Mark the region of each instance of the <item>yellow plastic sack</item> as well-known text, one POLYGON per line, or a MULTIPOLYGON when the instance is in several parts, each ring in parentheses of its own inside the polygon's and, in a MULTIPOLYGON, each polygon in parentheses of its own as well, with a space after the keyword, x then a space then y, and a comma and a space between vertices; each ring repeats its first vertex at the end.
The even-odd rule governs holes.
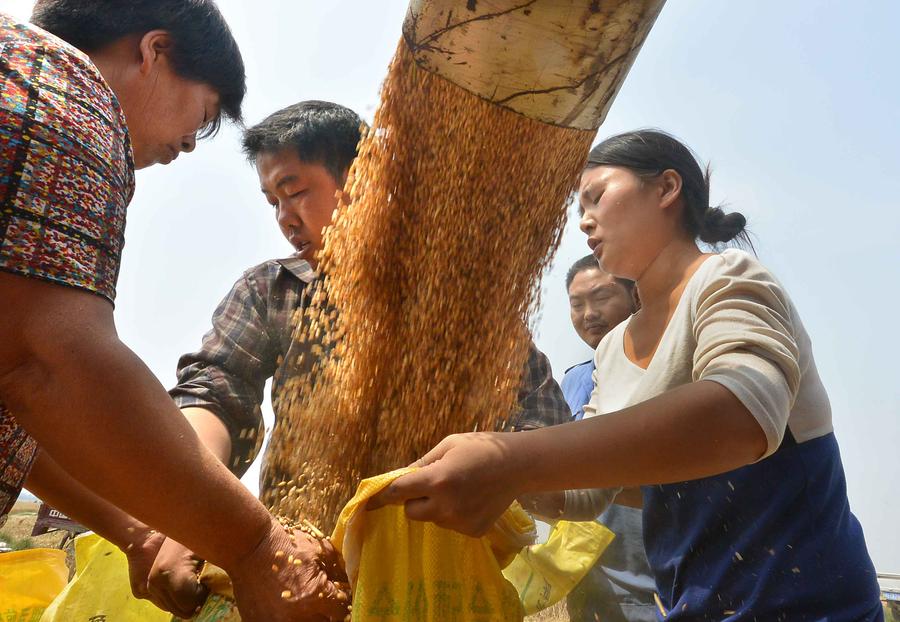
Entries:
POLYGON ((331 540, 343 556, 354 592, 352 618, 356 622, 385 622, 414 620, 422 622, 512 622, 522 619, 524 615, 516 590, 502 575, 501 566, 511 561, 517 552, 535 539, 534 523, 517 503, 506 512, 487 537, 471 538, 432 524, 407 520, 403 506, 387 506, 374 511, 365 511, 366 501, 395 479, 412 469, 402 469, 362 481, 354 497, 343 509, 331 540))
POLYGON ((170 622, 173 616, 157 608, 148 601, 134 598, 131 593, 126 556, 116 546, 94 534, 84 534, 75 538, 76 575, 47 609, 40 622, 94 622, 101 619, 110 622, 170 622))
POLYGON ((0 618, 5 622, 36 622, 44 611, 65 586, 68 579, 68 569, 66 565, 66 555, 64 551, 53 549, 31 549, 21 551, 0 553, 0 618))
POLYGON ((527 547, 503 571, 504 576, 516 587, 526 615, 531 615, 560 601, 583 579, 615 537, 611 531, 597 522, 574 522, 559 520, 551 529, 547 542, 527 547))

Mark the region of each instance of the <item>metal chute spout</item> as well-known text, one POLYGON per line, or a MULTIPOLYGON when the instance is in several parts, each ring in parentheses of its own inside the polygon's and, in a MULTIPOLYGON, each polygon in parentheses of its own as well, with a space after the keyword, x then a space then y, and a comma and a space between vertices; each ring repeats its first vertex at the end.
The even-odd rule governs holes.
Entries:
POLYGON ((492 102, 534 119, 560 126, 591 130, 599 127, 665 1, 658 0, 411 0, 403 30, 404 38, 418 65, 492 102))

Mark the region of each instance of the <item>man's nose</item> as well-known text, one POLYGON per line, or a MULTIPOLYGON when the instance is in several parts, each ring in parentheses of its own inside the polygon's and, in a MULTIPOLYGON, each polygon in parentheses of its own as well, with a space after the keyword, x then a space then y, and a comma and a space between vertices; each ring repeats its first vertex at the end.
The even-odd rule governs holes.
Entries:
POLYGON ((596 306, 589 304, 585 307, 584 318, 588 321, 592 321, 601 318, 602 316, 601 310, 596 306))
POLYGON ((277 221, 280 227, 287 229, 292 227, 294 228, 298 227, 300 223, 298 218, 290 210, 285 208, 279 200, 279 204, 277 208, 277 221))

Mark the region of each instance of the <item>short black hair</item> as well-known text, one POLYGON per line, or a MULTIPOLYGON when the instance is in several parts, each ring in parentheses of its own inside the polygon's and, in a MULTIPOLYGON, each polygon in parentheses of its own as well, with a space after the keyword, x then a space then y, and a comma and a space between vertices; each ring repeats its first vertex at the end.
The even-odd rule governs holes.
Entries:
POLYGON ((292 149, 303 162, 322 164, 339 183, 355 158, 365 124, 357 114, 348 108, 335 103, 316 100, 310 100, 297 103, 277 111, 259 123, 245 130, 242 143, 243 151, 254 164, 260 153, 292 149))
MULTIPOLYGON (((598 260, 592 255, 587 255, 574 262, 568 271, 566 277, 566 290, 568 290, 577 274, 592 269, 602 270, 599 265, 598 260)), ((619 277, 614 277, 615 281, 625 289, 631 295, 636 284, 632 280, 619 277)))
POLYGON ((145 33, 158 29, 167 31, 173 39, 172 61, 175 72, 183 78, 207 84, 216 91, 220 100, 220 114, 203 130, 202 137, 215 134, 220 124, 222 114, 239 123, 242 117, 241 107, 246 91, 246 78, 243 60, 237 44, 226 22, 213 0, 36 0, 30 22, 86 53, 94 52, 126 36, 145 33))

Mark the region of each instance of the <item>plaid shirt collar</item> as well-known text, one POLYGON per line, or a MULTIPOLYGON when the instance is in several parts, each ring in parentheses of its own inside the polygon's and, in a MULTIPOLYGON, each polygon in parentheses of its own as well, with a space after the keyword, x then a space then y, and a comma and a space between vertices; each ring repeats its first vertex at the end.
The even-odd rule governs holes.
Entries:
POLYGON ((276 260, 281 266, 301 281, 307 284, 311 283, 318 275, 317 271, 305 260, 301 259, 295 255, 286 258, 276 260))

